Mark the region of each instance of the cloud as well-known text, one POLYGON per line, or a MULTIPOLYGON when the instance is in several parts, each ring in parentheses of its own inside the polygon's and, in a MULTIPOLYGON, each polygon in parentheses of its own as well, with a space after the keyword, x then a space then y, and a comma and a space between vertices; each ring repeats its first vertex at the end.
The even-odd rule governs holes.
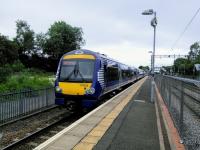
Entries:
POLYGON ((122 41, 124 42, 113 44, 95 46, 87 47, 84 48, 95 50, 93 51, 99 52, 103 54, 106 54, 107 56, 119 61, 123 63, 128 64, 128 65, 137 67, 142 64, 145 65, 149 65, 150 61, 150 56, 147 49, 134 47, 135 46, 131 43, 127 41, 122 41))
MULTIPOLYGON (((127 64, 135 66, 144 65, 150 65, 150 55, 148 51, 152 50, 153 44, 153 29, 150 25, 150 22, 153 16, 142 16, 141 13, 144 9, 152 8, 157 11, 158 23, 156 41, 156 54, 188 54, 189 46, 200 38, 198 30, 200 22, 199 15, 197 17, 193 22, 184 35, 182 39, 178 42, 173 51, 170 50, 173 43, 178 37, 199 6, 200 2, 193 0, 189 1, 185 0, 180 0, 176 1, 172 0, 165 1, 157 0, 148 1, 144 0, 137 1, 129 0, 118 1, 114 0, 103 0, 99 1, 89 0, 76 0, 72 1, 66 0, 28 0, 2 0, 0 7, 0 16, 1 22, 0 29, 0 33, 10 36, 11 38, 15 36, 15 21, 18 19, 22 19, 27 21, 36 33, 42 32, 46 32, 50 26, 54 21, 63 20, 74 26, 82 27, 84 32, 84 37, 86 40, 86 45, 83 47, 93 50, 99 51, 108 55, 127 64)), ((166 59, 156 59, 156 65, 172 64, 174 60, 166 59)))

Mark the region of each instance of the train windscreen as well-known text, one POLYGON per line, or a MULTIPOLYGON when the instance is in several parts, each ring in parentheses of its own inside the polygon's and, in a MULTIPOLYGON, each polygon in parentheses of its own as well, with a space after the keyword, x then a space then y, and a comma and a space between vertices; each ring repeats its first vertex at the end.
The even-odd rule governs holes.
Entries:
POLYGON ((61 67, 60 76, 59 80, 62 82, 92 82, 94 69, 94 60, 82 59, 77 60, 73 59, 69 60, 63 60, 61 67))

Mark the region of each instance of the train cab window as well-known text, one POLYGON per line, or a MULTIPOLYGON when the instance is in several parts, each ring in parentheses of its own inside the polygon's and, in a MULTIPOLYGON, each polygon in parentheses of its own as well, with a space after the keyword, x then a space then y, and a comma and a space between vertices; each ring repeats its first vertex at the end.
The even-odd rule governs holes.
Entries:
POLYGON ((85 61, 79 61, 79 67, 80 75, 81 73, 84 77, 84 78, 88 79, 92 79, 93 75, 94 67, 94 61, 89 61, 91 62, 85 61))
POLYGON ((94 69, 94 60, 80 59, 81 60, 77 59, 72 60, 63 60, 61 67, 60 76, 60 81, 73 82, 92 82, 94 69))
POLYGON ((70 60, 66 60, 62 62, 60 74, 60 81, 69 80, 67 77, 74 78, 74 72, 76 65, 76 60, 72 60, 68 61, 70 60))

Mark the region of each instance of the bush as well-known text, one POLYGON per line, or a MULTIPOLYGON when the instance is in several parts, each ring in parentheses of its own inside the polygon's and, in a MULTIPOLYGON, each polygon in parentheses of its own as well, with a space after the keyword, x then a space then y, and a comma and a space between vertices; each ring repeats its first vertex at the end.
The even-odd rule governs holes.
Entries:
POLYGON ((9 66, 8 68, 6 67, 0 67, 0 83, 6 82, 6 81, 8 77, 12 72, 12 70, 9 66))
POLYGON ((13 72, 19 72, 24 70, 25 68, 25 66, 18 60, 16 61, 11 65, 10 66, 13 72))
POLYGON ((25 66, 18 60, 16 61, 12 64, 5 64, 4 66, 0 67, 0 83, 6 82, 7 78, 12 74, 14 74, 14 73, 23 71, 25 68, 25 66))
POLYGON ((13 91, 27 89, 36 89, 48 87, 52 85, 52 81, 49 80, 49 76, 53 75, 51 74, 53 73, 47 73, 42 70, 31 68, 25 68, 25 66, 18 60, 11 64, 7 64, 1 67, 0 68, 0 93, 8 91, 13 91))
POLYGON ((15 75, 13 75, 9 78, 8 78, 6 83, 0 84, 0 93, 8 91, 17 91, 25 89, 29 89, 33 90, 47 87, 52 86, 52 84, 49 80, 48 76, 44 74, 36 74, 26 71, 25 72, 21 72, 15 75))

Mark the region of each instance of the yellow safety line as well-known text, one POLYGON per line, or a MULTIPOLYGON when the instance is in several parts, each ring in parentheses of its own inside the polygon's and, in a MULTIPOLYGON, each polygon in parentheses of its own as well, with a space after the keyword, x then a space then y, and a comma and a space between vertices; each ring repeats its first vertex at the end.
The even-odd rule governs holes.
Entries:
POLYGON ((102 137, 113 122, 119 114, 132 98, 133 96, 141 86, 147 78, 146 76, 145 78, 144 78, 136 83, 134 87, 133 85, 132 91, 133 90, 129 95, 126 96, 124 100, 119 103, 108 115, 103 118, 99 124, 82 139, 73 149, 74 150, 92 150, 92 149, 102 137))

